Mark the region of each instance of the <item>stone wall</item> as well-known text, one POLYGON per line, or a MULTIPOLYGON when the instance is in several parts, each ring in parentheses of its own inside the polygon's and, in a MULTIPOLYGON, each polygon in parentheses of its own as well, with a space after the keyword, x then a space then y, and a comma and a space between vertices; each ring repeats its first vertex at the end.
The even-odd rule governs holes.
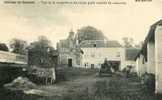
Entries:
POLYGON ((82 65, 84 65, 81 67, 85 67, 85 64, 87 64, 87 67, 85 68, 91 68, 91 64, 94 64, 95 69, 96 68, 100 68, 102 63, 104 62, 105 58, 109 61, 118 61, 120 62, 120 66, 119 67, 121 71, 125 66, 125 49, 123 48, 106 48, 102 47, 104 48, 81 48, 83 51, 84 52, 82 61, 82 65))
POLYGON ((146 61, 145 60, 144 55, 140 54, 140 55, 136 60, 136 70, 138 75, 140 76, 144 74, 146 71, 147 73, 147 65, 148 65, 146 61))
POLYGON ((156 93, 162 93, 162 26, 157 26, 155 33, 155 55, 156 65, 155 63, 156 69, 156 93))
POLYGON ((10 63, 23 64, 27 64, 28 60, 28 56, 26 55, 22 55, 9 52, 4 51, 0 51, 0 62, 10 63))
POLYGON ((149 41, 147 44, 147 55, 148 61, 147 72, 153 74, 155 74, 155 45, 154 41, 149 41))

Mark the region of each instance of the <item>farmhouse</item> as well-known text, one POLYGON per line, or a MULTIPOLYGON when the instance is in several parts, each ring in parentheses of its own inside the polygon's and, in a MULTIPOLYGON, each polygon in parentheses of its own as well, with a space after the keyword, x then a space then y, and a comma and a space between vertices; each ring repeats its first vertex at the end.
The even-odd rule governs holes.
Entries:
POLYGON ((161 20, 157 22, 151 26, 148 34, 144 41, 143 47, 142 48, 138 54, 136 58, 136 67, 138 75, 141 75, 145 73, 146 72, 150 74, 154 74, 155 75, 156 83, 155 92, 158 93, 162 93, 162 66, 161 68, 162 64, 162 20, 161 20))
POLYGON ((137 53, 137 49, 133 48, 126 48, 121 45, 121 44, 116 41, 112 41, 96 40, 86 40, 82 42, 81 41, 80 46, 84 53, 82 59, 82 67, 89 68, 100 68, 102 63, 103 63, 106 58, 109 62, 111 62, 114 67, 118 70, 122 70, 126 67, 130 67, 134 68, 135 67, 135 63, 134 58, 137 53))

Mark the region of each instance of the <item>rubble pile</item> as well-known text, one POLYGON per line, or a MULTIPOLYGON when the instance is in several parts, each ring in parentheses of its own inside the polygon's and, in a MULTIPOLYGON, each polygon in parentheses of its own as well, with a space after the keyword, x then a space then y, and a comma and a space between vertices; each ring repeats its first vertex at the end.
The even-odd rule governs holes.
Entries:
POLYGON ((29 95, 30 94, 42 96, 46 96, 51 95, 51 94, 45 91, 38 89, 37 85, 29 80, 28 78, 23 77, 19 77, 15 79, 10 83, 4 85, 5 88, 12 91, 21 91, 26 94, 29 95))
POLYGON ((6 84, 5 83, 4 87, 9 89, 12 90, 27 90, 31 89, 36 88, 36 84, 32 83, 28 78, 20 77, 19 77, 15 79, 10 83, 6 84))

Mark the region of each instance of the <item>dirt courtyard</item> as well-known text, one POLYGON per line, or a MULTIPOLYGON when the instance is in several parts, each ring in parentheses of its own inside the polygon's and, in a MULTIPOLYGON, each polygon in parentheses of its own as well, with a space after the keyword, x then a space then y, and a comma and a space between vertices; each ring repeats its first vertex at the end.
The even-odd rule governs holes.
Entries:
POLYGON ((76 100, 74 99, 81 100, 155 100, 155 96, 148 94, 143 86, 137 78, 138 77, 128 78, 124 77, 126 76, 120 76, 115 74, 110 77, 99 77, 98 74, 98 70, 94 70, 88 69, 89 70, 81 69, 75 69, 66 70, 68 73, 67 77, 68 76, 69 77, 66 81, 62 81, 53 85, 43 86, 41 86, 37 87, 41 90, 45 91, 47 96, 54 97, 60 97, 62 98, 57 100, 76 100), (70 71, 70 76, 68 71, 70 71))
MULTIPOLYGON (((106 77, 99 77, 99 70, 95 69, 90 69, 70 68, 65 68, 63 72, 65 76, 65 80, 59 81, 52 85, 37 85, 35 89, 30 91, 31 92, 37 92, 37 94, 25 94, 15 93, 11 93, 10 96, 14 100, 33 100, 34 97, 35 99, 36 100, 162 100, 160 99, 155 99, 155 96, 148 93, 146 88, 142 85, 138 77, 132 77, 128 78, 123 74, 113 74, 112 76, 106 77), (16 94, 17 96, 14 95, 16 94)), ((9 99, 4 99, 7 100, 9 99)))
POLYGON ((71 93, 83 90, 89 88, 87 89, 91 89, 92 87, 97 81, 105 79, 107 80, 110 78, 102 78, 98 77, 98 73, 96 72, 93 73, 86 76, 82 74, 83 75, 78 76, 77 78, 75 77, 74 79, 70 79, 66 81, 60 82, 53 85, 45 86, 39 86, 39 90, 40 89, 44 91, 48 92, 49 95, 55 95, 59 96, 63 95, 67 93, 71 93))

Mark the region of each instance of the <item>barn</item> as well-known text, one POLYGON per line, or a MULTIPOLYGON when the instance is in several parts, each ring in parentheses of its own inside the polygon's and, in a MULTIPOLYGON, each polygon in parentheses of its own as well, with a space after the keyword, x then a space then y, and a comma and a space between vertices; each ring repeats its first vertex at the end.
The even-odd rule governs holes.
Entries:
POLYGON ((162 93, 162 20, 159 21, 155 23, 151 26, 147 36, 146 37, 144 41, 144 43, 142 48, 138 54, 135 60, 136 60, 136 66, 138 74, 141 75, 145 73, 147 73, 155 75, 155 79, 156 83, 155 90, 156 93, 162 93))

